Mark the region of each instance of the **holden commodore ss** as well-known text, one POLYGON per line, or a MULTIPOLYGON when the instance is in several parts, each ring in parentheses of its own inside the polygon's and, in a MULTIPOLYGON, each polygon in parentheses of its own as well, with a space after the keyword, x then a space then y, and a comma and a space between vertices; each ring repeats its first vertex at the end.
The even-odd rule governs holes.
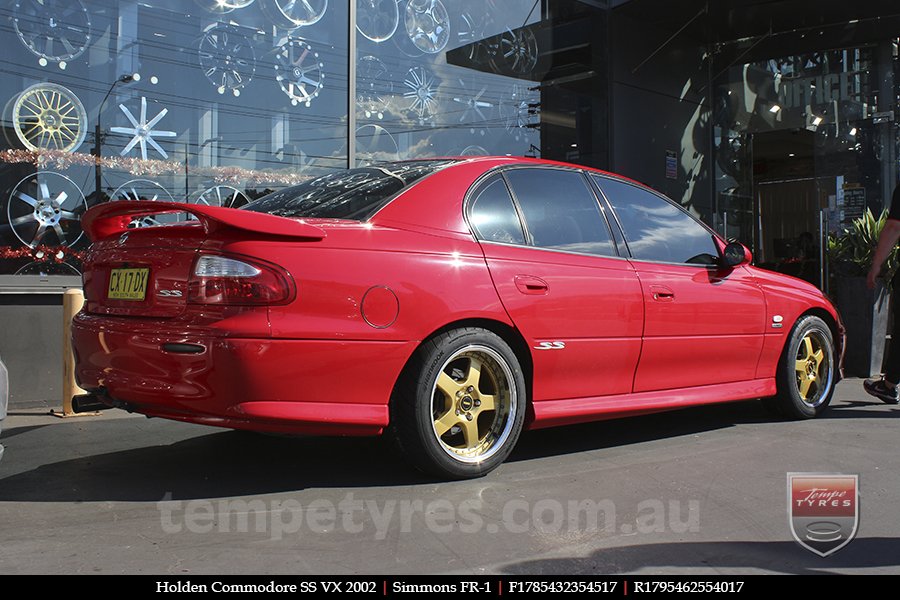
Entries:
POLYGON ((738 242, 728 243, 680 206, 645 186, 608 173, 550 161, 503 156, 385 163, 336 172, 269 194, 239 209, 146 201, 102 203, 86 212, 81 223, 93 242, 84 261, 85 306, 72 322, 77 382, 90 393, 74 398, 76 411, 116 407, 150 416, 221 427, 307 435, 390 435, 412 464, 445 478, 473 478, 491 471, 507 458, 524 430, 761 397, 768 408, 791 418, 813 418, 828 406, 839 378, 844 331, 837 311, 818 289, 800 280, 752 267, 750 251, 738 242), (193 219, 158 226, 133 227, 148 215, 187 212, 193 219))

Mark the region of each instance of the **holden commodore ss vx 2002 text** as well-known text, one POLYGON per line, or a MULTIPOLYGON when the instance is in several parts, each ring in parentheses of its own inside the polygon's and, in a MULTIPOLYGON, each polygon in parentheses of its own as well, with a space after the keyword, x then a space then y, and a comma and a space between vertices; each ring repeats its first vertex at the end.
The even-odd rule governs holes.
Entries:
POLYGON ((505 156, 385 163, 333 173, 269 194, 240 209, 157 202, 109 202, 90 209, 81 222, 93 241, 84 263, 85 306, 72 323, 77 380, 90 394, 75 398, 76 410, 118 407, 152 416, 223 427, 313 435, 391 435, 411 462, 445 478, 482 476, 505 460, 523 430, 742 399, 764 398, 769 407, 795 418, 814 417, 828 406, 839 374, 844 329, 833 306, 816 288, 804 282, 750 266, 750 252, 737 242, 729 244, 675 203, 641 185, 607 173, 559 163, 505 156), (134 227, 150 214, 190 212, 194 219, 150 227, 134 227))

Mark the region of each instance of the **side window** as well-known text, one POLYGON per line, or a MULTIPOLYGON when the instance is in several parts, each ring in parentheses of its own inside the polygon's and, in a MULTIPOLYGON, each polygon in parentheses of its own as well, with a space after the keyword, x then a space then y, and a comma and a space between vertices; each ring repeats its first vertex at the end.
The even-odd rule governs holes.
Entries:
POLYGON ((543 248, 615 257, 616 252, 610 237, 609 230, 596 198, 589 188, 580 172, 563 170, 525 168, 509 170, 505 173, 521 210, 526 227, 534 245, 543 248))
POLYGON ((502 178, 497 176, 479 191, 471 206, 469 213, 469 221, 475 231, 476 236, 479 240, 516 244, 525 244, 525 239, 521 224, 512 199, 502 178))
POLYGON ((718 260, 718 250, 709 231, 684 211, 662 198, 631 184, 603 177, 593 176, 614 209, 624 232, 629 249, 635 259, 658 262, 699 264, 706 265, 716 264, 718 260))

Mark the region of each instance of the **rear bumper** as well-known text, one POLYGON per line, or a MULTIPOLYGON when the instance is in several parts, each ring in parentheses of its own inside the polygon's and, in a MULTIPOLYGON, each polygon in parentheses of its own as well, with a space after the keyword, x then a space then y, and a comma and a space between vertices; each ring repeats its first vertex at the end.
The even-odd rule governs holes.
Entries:
POLYGON ((389 422, 388 402, 394 384, 414 345, 409 342, 237 338, 209 335, 183 335, 183 330, 161 331, 159 320, 142 332, 141 322, 79 315, 73 320, 73 345, 76 356, 76 378, 81 387, 97 394, 104 402, 133 412, 194 423, 239 429, 319 435, 377 435, 389 422), (190 349, 190 353, 166 351, 172 348, 190 349))

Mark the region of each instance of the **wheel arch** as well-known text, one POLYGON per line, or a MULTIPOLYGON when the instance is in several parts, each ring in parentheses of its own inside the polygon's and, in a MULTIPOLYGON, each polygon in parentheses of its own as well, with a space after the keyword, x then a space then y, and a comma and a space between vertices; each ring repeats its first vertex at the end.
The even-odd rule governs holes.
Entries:
MULTIPOLYGON (((526 386, 526 411, 525 428, 528 428, 534 417, 532 398, 533 382, 533 359, 528 344, 520 331, 503 322, 487 318, 469 318, 454 321, 444 325, 423 338, 407 360, 397 378, 393 389, 402 381, 414 359, 416 353, 422 345, 445 332, 455 329, 470 327, 485 329, 497 335, 507 343, 519 360, 526 386)), ((393 393, 391 399, 393 405, 393 393)))

